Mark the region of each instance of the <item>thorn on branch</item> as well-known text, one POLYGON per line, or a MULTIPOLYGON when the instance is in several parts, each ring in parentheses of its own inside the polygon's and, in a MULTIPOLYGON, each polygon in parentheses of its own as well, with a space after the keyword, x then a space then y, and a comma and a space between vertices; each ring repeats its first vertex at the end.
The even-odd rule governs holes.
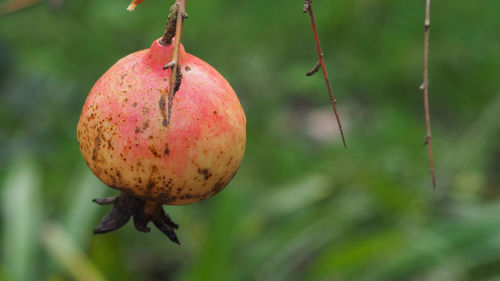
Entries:
POLYGON ((314 67, 306 73, 306 76, 311 76, 315 74, 321 67, 321 65, 319 61, 318 61, 314 67))
POLYGON ((431 137, 430 136, 426 136, 423 144, 424 146, 428 145, 431 139, 431 137))
POLYGON ((163 70, 170 69, 168 68, 173 68, 175 64, 172 60, 171 62, 167 63, 163 68, 163 70))

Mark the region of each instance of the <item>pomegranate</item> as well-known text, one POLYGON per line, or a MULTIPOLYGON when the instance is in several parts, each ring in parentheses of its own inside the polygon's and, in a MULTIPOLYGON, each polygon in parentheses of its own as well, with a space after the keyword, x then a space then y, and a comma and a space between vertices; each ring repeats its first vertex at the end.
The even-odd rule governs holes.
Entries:
POLYGON ((109 187, 121 190, 120 197, 94 200, 98 204, 114 204, 113 211, 104 217, 93 233, 103 233, 122 227, 132 216, 137 230, 148 232, 147 224, 151 221, 174 242, 179 243, 173 229, 178 227, 163 210, 162 204, 175 205, 189 204, 209 198, 223 189, 237 172, 244 154, 246 134, 246 119, 236 94, 224 77, 207 63, 185 51, 181 44, 179 55, 180 71, 182 75, 182 81, 174 98, 169 116, 167 103, 169 90, 170 71, 163 68, 172 60, 173 44, 164 45, 159 38, 150 48, 133 53, 119 60, 95 83, 86 100, 77 128, 77 136, 83 158, 94 174, 109 187))

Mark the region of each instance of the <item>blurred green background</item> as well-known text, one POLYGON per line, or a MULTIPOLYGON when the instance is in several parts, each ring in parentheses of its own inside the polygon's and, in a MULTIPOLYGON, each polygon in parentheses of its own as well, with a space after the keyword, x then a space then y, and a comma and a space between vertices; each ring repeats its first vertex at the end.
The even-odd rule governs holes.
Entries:
POLYGON ((132 13, 126 11, 128 0, 49 1, 0 17, 0 281, 38 280, 270 280, 449 280, 500 281, 500 90, 500 0, 464 1, 432 1, 430 47, 430 98, 438 189, 432 191, 424 139, 423 96, 418 89, 422 79, 424 1, 378 0, 314 0, 319 32, 349 146, 347 150, 342 147, 321 74, 308 78, 303 75, 317 60, 308 16, 302 13, 303 1, 271 1, 187 0, 188 19, 184 24, 183 42, 187 51, 207 61, 225 76, 235 89, 246 112, 248 123, 247 153, 238 174, 223 192, 211 199, 193 205, 165 208, 181 227, 178 232, 182 245, 174 245, 156 229, 147 235, 137 232, 131 223, 111 234, 92 236, 92 230, 109 208, 90 203, 92 198, 118 194, 100 183, 83 163, 76 139, 76 126, 84 100, 94 82, 119 58, 148 46, 162 34, 171 1, 146 0, 132 13))

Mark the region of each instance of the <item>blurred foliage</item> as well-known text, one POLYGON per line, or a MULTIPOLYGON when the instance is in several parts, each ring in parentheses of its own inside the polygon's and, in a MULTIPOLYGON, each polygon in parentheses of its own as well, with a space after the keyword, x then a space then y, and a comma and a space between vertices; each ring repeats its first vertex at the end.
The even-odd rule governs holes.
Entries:
POLYGON ((56 9, 45 1, 24 10, 0 17, 0 192, 1 196, 0 247, 0 279, 13 281, 32 280, 348 280, 463 280, 486 281, 500 280, 500 172, 500 78, 500 2, 496 0, 471 1, 433 1, 430 46, 430 95, 438 189, 431 190, 424 136, 423 101, 418 88, 422 74, 424 1, 378 0, 314 1, 320 35, 341 115, 346 127, 348 150, 341 146, 321 74, 308 79, 303 74, 317 61, 308 17, 301 13, 303 1, 231 1, 227 0, 187 1, 188 18, 182 39, 187 50, 211 64, 230 81, 240 98, 248 118, 248 140, 246 156, 237 176, 221 194, 198 204, 165 208, 180 226, 181 247, 169 242, 158 230, 146 235, 136 232, 131 224, 116 232, 93 237, 90 232, 108 209, 91 204, 91 198, 117 194, 100 183, 83 164, 75 137, 79 113, 89 89, 101 74, 122 56, 147 47, 162 33, 170 1, 146 0, 133 13, 125 12, 129 1, 120 0, 65 1, 56 9))

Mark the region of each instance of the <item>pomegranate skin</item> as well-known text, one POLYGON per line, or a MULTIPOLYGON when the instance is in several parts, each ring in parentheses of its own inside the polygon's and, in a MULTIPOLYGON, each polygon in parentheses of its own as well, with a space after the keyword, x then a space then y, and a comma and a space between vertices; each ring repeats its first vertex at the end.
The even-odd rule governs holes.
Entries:
POLYGON ((224 188, 237 172, 244 155, 246 136, 246 119, 242 108, 234 91, 226 80, 210 65, 198 58, 185 52, 182 44, 179 56, 183 80, 173 100, 170 124, 167 125, 169 81, 171 69, 163 70, 164 66, 171 61, 174 44, 163 45, 157 39, 150 48, 133 53, 123 58, 113 65, 95 84, 89 94, 84 105, 77 128, 77 136, 83 158, 94 174, 108 186, 130 193, 141 199, 162 204, 177 205, 189 204, 211 197, 224 188))

